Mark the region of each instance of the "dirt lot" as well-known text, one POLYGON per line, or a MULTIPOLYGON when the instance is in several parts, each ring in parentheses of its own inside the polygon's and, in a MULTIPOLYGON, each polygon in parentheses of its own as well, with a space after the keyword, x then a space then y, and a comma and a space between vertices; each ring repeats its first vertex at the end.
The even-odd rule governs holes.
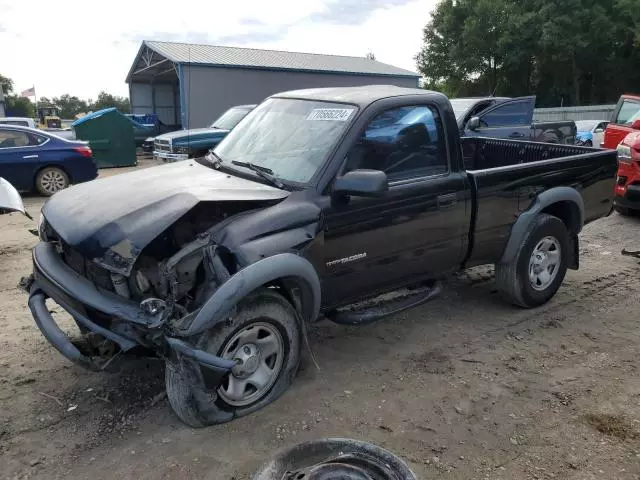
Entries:
MULTIPOLYGON (((370 440, 404 457, 421 478, 498 479, 640 479, 640 380, 637 361, 640 353, 640 260, 620 255, 622 247, 640 251, 640 220, 614 215, 587 226, 581 238, 582 268, 569 274, 556 299, 541 309, 526 311, 504 304, 495 293, 491 268, 479 268, 454 280, 440 300, 366 328, 346 328, 322 322, 311 332, 311 345, 321 370, 307 360, 292 389, 276 403, 255 414, 218 427, 196 430, 183 426, 172 413, 163 394, 163 365, 157 361, 133 360, 118 374, 94 374, 73 366, 50 347, 35 326, 26 306, 26 296, 15 288, 21 276, 30 271, 30 249, 37 240, 26 230, 35 226, 24 217, 13 215, 0 218, 0 478, 178 479, 245 479, 278 449, 305 440, 331 435, 370 440)), ((25 199, 29 212, 36 217, 43 200, 34 197, 25 199)))

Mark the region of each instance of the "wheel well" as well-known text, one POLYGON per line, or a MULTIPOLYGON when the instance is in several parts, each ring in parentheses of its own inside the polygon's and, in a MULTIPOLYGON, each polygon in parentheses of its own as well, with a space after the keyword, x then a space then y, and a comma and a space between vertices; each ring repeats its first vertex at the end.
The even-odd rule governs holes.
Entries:
POLYGON ((581 222, 581 216, 579 208, 573 201, 561 201, 552 204, 544 208, 541 212, 554 216, 562 220, 571 234, 575 235, 579 233, 582 227, 581 222))
POLYGON ((48 168, 56 168, 64 172, 67 176, 69 180, 69 184, 72 184, 72 177, 68 170, 65 168, 59 165, 53 164, 48 164, 41 166, 35 173, 33 180, 33 187, 35 188, 36 186, 37 178, 40 172, 45 169, 48 168))
POLYGON ((316 319, 309 318, 309 314, 311 298, 309 298, 310 292, 306 283, 303 279, 294 277, 288 277, 286 278, 280 278, 268 283, 266 286, 275 288, 294 308, 297 311, 301 318, 308 322, 311 322, 316 319))

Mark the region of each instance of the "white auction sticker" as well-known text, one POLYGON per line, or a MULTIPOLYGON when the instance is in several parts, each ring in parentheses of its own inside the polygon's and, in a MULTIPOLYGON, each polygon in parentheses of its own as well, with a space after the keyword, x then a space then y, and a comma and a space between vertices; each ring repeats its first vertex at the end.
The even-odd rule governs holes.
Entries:
POLYGON ((311 120, 340 121, 344 122, 348 119, 353 111, 353 109, 333 108, 322 108, 318 109, 315 109, 310 112, 306 120, 311 120))

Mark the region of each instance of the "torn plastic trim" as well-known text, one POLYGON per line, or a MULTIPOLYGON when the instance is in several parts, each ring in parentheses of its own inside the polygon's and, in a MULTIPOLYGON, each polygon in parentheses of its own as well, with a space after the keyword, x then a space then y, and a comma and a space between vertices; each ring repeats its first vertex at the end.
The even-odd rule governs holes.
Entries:
POLYGON ((191 336, 202 332, 225 320, 227 316, 238 303, 250 293, 260 287, 276 280, 285 279, 300 279, 297 283, 301 288, 302 300, 302 316, 305 321, 313 321, 318 317, 320 310, 321 292, 320 281, 314 268, 308 260, 292 253, 283 253, 266 258, 248 266, 236 273, 223 283, 213 295, 202 307, 191 324, 184 330, 180 332, 180 336, 191 336))
MULTIPOLYGON (((36 324, 49 343, 68 359, 74 363, 93 371, 100 371, 106 368, 113 358, 101 362, 94 358, 84 355, 58 326, 46 305, 47 294, 40 289, 36 284, 31 287, 28 305, 36 324)), ((122 353, 138 345, 135 341, 128 339, 101 327, 69 307, 61 304, 77 321, 81 323, 91 331, 97 333, 114 342, 119 346, 122 353)))
POLYGON ((195 361, 201 365, 214 370, 226 373, 231 371, 231 370, 236 364, 236 362, 232 360, 227 360, 191 346, 189 344, 182 340, 170 337, 164 337, 171 348, 182 355, 195 361))

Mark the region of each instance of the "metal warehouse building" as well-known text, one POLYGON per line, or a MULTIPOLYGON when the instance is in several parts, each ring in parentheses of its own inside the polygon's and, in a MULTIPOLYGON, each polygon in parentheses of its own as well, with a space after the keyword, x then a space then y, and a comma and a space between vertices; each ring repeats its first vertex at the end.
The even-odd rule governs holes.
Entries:
POLYGON ((233 105, 258 103, 274 93, 295 89, 340 86, 355 86, 375 84, 390 84, 415 88, 418 84, 419 74, 363 57, 352 57, 230 47, 153 41, 144 41, 127 76, 132 112, 141 114, 153 112, 166 124, 182 124, 186 129, 208 126, 219 115, 233 105))

